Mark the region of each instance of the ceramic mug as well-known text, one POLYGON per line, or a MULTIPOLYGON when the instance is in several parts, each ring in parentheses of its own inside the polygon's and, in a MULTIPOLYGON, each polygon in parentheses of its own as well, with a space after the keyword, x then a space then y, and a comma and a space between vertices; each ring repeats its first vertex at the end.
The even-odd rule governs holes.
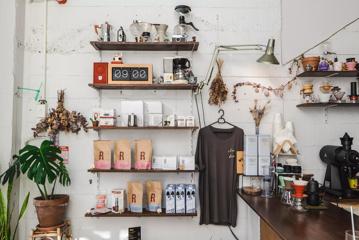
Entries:
POLYGON ((346 66, 348 71, 356 71, 356 67, 357 63, 355 62, 346 62, 346 66))

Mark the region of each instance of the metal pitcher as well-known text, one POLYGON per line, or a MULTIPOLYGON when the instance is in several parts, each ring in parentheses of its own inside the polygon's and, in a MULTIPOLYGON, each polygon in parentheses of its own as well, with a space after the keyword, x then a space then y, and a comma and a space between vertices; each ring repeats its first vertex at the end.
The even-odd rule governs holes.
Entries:
POLYGON ((112 26, 107 22, 103 23, 105 24, 98 25, 94 25, 94 29, 97 35, 99 40, 101 41, 110 42, 111 40, 111 34, 112 26))

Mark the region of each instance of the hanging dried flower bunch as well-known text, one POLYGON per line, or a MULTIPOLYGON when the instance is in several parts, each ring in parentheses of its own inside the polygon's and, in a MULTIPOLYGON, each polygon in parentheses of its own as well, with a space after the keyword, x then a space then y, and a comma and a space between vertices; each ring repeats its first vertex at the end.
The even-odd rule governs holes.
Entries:
POLYGON ((216 61, 218 69, 218 71, 210 86, 209 98, 208 102, 210 105, 214 105, 221 106, 226 101, 228 93, 228 90, 226 84, 225 84, 221 74, 221 69, 223 65, 224 61, 221 59, 217 59, 216 61))
POLYGON ((42 132, 47 132, 49 137, 53 138, 61 131, 67 132, 78 133, 82 128, 86 133, 88 130, 88 124, 86 118, 81 114, 75 111, 68 111, 64 106, 64 90, 60 90, 58 93, 58 97, 57 106, 55 110, 53 107, 47 117, 41 119, 39 123, 37 123, 35 128, 32 128, 35 138, 42 132))
POLYGON ((265 113, 266 108, 270 103, 270 101, 267 101, 265 105, 261 106, 258 105, 258 101, 259 100, 255 99, 253 108, 249 108, 251 114, 255 123, 256 128, 259 128, 260 124, 261 121, 265 113))

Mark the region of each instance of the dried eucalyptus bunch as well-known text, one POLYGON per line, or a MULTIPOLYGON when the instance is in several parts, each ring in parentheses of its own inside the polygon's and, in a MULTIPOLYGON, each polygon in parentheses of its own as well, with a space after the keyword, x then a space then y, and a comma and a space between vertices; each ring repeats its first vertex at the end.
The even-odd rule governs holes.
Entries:
POLYGON ((217 59, 216 61, 218 69, 218 71, 210 86, 209 98, 208 103, 211 105, 215 105, 220 106, 225 103, 226 99, 227 99, 228 91, 226 84, 225 84, 221 74, 221 69, 223 65, 224 61, 221 59, 217 59))
POLYGON ((41 119, 39 123, 37 123, 35 128, 32 128, 34 137, 37 137, 41 132, 47 132, 49 137, 53 138, 61 131, 67 132, 78 133, 82 128, 86 133, 88 130, 88 124, 86 118, 82 114, 75 111, 68 111, 64 106, 64 90, 60 90, 58 93, 58 98, 57 105, 56 109, 52 108, 49 113, 47 117, 41 119))
POLYGON ((266 108, 270 103, 270 101, 267 101, 265 105, 261 106, 258 105, 258 101, 259 100, 255 99, 253 108, 249 108, 251 114, 255 123, 256 128, 258 128, 260 125, 260 123, 265 113, 266 109, 266 108))

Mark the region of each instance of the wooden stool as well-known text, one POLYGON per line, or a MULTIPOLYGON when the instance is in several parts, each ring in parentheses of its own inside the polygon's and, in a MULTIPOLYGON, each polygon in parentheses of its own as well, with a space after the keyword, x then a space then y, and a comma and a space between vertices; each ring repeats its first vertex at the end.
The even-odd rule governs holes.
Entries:
POLYGON ((63 239, 68 240, 72 240, 71 228, 70 221, 65 221, 63 224, 58 226, 46 228, 41 228, 37 225, 36 229, 32 230, 31 236, 28 240, 53 240, 53 239, 57 240, 61 240, 63 239))

